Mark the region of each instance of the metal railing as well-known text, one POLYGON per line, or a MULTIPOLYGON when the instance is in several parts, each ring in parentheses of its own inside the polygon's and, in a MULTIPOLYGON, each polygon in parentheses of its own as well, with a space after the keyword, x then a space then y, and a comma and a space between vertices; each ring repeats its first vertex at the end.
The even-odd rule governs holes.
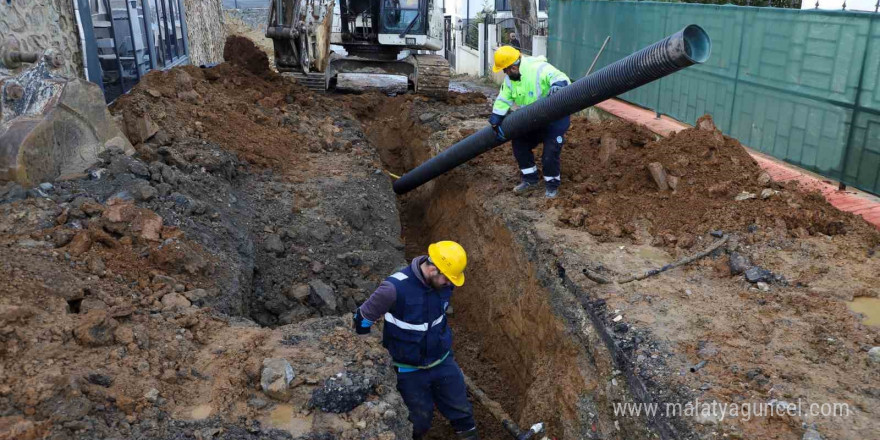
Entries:
POLYGON ((477 19, 463 19, 461 25, 462 41, 464 45, 477 51, 479 47, 479 39, 482 38, 479 31, 479 24, 482 20, 478 21, 477 19))
MULTIPOLYGON (((496 37, 495 46, 509 45, 518 49, 526 55, 532 55, 532 37, 535 35, 541 35, 538 31, 539 27, 533 25, 527 21, 512 17, 496 21, 496 37)), ((544 20, 544 28, 546 31, 546 20, 544 20)))

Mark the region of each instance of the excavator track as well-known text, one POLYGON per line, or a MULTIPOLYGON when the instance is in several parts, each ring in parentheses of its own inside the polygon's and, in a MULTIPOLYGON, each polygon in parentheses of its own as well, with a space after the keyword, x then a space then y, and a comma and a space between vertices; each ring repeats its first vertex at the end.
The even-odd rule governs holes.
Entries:
POLYGON ((416 61, 417 76, 416 87, 416 92, 420 94, 436 98, 447 98, 450 79, 450 69, 448 61, 443 57, 438 55, 416 54, 414 57, 416 61))
POLYGON ((311 72, 307 74, 303 74, 302 72, 292 71, 294 72, 283 72, 282 76, 293 78, 298 83, 313 91, 313 92, 322 93, 326 92, 325 79, 325 74, 322 72, 311 72))

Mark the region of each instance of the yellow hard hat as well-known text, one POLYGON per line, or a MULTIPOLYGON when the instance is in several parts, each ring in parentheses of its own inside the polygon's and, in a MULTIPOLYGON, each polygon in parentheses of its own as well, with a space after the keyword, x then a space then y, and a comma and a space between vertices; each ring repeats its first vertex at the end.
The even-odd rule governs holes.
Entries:
POLYGON ((444 275, 456 286, 463 286, 465 279, 464 271, 467 264, 467 256, 465 251, 462 246, 453 241, 440 241, 429 245, 428 252, 431 261, 440 271, 444 275))
POLYGON ((509 46, 501 46, 494 52, 494 64, 492 67, 493 72, 498 72, 514 64, 519 59, 521 55, 520 51, 513 47, 509 46))

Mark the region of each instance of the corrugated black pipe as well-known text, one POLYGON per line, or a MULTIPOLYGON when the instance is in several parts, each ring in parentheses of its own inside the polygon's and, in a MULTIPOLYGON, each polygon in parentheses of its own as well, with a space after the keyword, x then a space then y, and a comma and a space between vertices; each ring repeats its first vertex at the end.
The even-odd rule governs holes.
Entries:
MULTIPOLYGON (((697 25, 689 25, 680 31, 664 39, 573 83, 551 96, 543 98, 509 115, 502 123, 502 129, 509 139, 516 138, 556 120, 668 75, 691 65, 705 62, 711 51, 711 42, 705 31, 697 25)), ((396 194, 404 194, 483 153, 503 143, 496 140, 494 131, 490 127, 486 127, 452 146, 404 175, 392 184, 396 194)))

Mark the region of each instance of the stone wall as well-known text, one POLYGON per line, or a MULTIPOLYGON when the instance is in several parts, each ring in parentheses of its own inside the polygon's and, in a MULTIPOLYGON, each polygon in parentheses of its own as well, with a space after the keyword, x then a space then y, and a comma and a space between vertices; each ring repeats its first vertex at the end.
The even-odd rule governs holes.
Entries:
POLYGON ((191 64, 198 65, 212 63, 218 63, 223 61, 223 49, 226 37, 225 19, 222 8, 221 0, 184 0, 186 21, 188 28, 188 34, 191 64))
POLYGON ((82 53, 72 0, 1 0, 0 5, 0 43, 8 38, 14 38, 19 42, 21 50, 39 52, 52 48, 58 51, 64 59, 64 65, 56 73, 71 77, 83 77, 82 53))

